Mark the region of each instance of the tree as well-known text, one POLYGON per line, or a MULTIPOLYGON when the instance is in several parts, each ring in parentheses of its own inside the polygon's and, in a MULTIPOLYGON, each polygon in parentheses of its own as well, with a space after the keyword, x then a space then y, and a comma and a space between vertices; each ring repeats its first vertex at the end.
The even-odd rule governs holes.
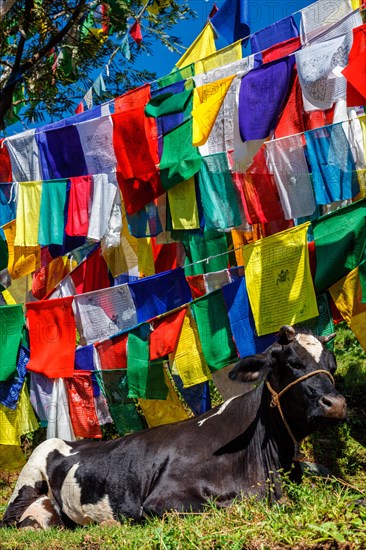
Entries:
POLYGON ((105 3, 100 0, 17 0, 7 3, 7 7, 0 14, 0 83, 0 130, 19 120, 24 122, 43 123, 46 116, 52 119, 63 117, 72 111, 94 82, 96 74, 108 64, 108 90, 98 89, 98 102, 104 102, 145 81, 154 79, 156 75, 147 70, 139 71, 134 68, 134 61, 141 51, 151 51, 153 41, 159 40, 172 51, 178 51, 180 39, 168 34, 178 20, 189 18, 195 15, 186 2, 177 2, 170 0, 112 0, 105 3), (143 34, 143 42, 139 45, 131 39, 131 56, 129 60, 122 56, 119 46, 135 19, 139 19, 143 34))

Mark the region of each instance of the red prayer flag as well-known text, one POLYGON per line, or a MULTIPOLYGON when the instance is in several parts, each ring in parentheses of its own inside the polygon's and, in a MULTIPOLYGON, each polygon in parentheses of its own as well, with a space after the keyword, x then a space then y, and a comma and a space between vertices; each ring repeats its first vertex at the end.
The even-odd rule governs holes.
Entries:
POLYGON ((301 42, 300 37, 294 37, 274 45, 268 48, 262 52, 262 57, 263 63, 271 62, 284 57, 292 53, 297 50, 301 47, 301 42))
POLYGON ((76 294, 80 294, 110 287, 110 283, 108 267, 102 255, 100 246, 94 251, 73 270, 70 274, 70 276, 75 286, 76 294))
POLYGON ((365 24, 353 29, 353 41, 348 60, 348 65, 341 71, 347 80, 347 90, 346 94, 347 102, 347 106, 364 106, 366 103, 366 24, 365 24))
POLYGON ((177 243, 159 244, 156 243, 156 238, 151 238, 152 251, 154 260, 155 274, 170 270, 180 267, 178 264, 178 246, 182 246, 181 243, 177 243))
POLYGON ((150 85, 147 84, 129 92, 115 100, 115 112, 112 116, 113 126, 113 142, 117 163, 117 178, 123 197, 126 210, 128 214, 134 214, 158 197, 164 193, 159 174, 158 135, 156 123, 156 119, 152 117, 146 117, 144 111, 146 105, 150 100, 150 85))
POLYGON ((86 438, 102 438, 102 433, 96 412, 92 386, 91 373, 88 371, 76 371, 72 378, 67 378, 65 382, 67 390, 70 418, 74 434, 79 437, 86 438))
POLYGON ((142 36, 140 23, 137 21, 135 21, 129 32, 129 33, 136 43, 139 44, 142 42, 142 36))
POLYGON ((10 157, 5 142, 4 144, 4 139, 0 139, 0 181, 4 183, 8 182, 12 182, 12 174, 10 157))
POLYGON ((28 326, 30 343, 30 359, 26 369, 32 372, 40 373, 50 378, 66 378, 73 377, 76 340, 76 328, 74 316, 72 308, 73 297, 62 298, 29 303, 26 304, 26 314, 28 326))
POLYGON ((70 190, 67 223, 65 229, 66 234, 70 236, 88 236, 89 219, 92 203, 92 197, 93 183, 92 176, 80 176, 70 178, 71 185, 70 190))
POLYGON ((100 361, 102 370, 111 370, 127 368, 127 350, 128 332, 115 337, 95 344, 100 361))
POLYGON ((198 275, 188 276, 186 278, 188 284, 189 284, 193 300, 194 299, 198 298, 206 294, 206 290, 204 276, 201 274, 198 275))
POLYGON ((209 19, 211 19, 219 10, 217 6, 216 7, 216 3, 215 2, 211 10, 209 15, 209 19))
POLYGON ((170 354, 174 351, 177 345, 187 308, 183 308, 182 310, 163 317, 164 318, 152 320, 151 324, 153 328, 153 330, 150 335, 150 360, 152 361, 170 354))
POLYGON ((84 112, 84 106, 83 101, 81 101, 76 108, 74 112, 77 114, 79 114, 83 112, 84 112))

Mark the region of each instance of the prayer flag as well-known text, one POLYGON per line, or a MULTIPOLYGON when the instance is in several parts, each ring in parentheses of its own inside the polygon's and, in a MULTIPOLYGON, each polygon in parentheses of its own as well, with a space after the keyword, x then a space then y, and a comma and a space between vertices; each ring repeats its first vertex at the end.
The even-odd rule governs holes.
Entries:
POLYGON ((8 150, 6 144, 2 138, 0 141, 0 182, 12 182, 12 171, 10 158, 8 150))
POLYGON ((73 430, 75 436, 85 438, 102 438, 102 434, 95 408, 91 376, 90 372, 78 371, 74 373, 72 378, 66 378, 65 382, 68 400, 70 417, 73 430))
POLYGON ((0 306, 0 336, 1 340, 0 353, 0 382, 4 382, 10 379, 15 374, 17 367, 17 358, 23 330, 24 326, 24 319, 23 308, 21 304, 0 306))
POLYGON ((16 221, 14 220, 9 222, 2 228, 4 232, 8 249, 8 270, 12 279, 17 279, 33 272, 40 267, 41 252, 41 248, 39 245, 35 246, 16 246, 14 245, 16 230, 16 221))
POLYGON ((90 214, 91 210, 93 189, 93 181, 91 176, 70 178, 71 185, 69 198, 67 224, 66 223, 65 232, 70 236, 86 236, 88 232, 90 214))
POLYGON ((310 270, 307 242, 307 230, 310 223, 306 223, 281 232, 244 246, 244 255, 246 279, 248 294, 258 336, 260 336, 278 331, 281 326, 302 322, 318 315, 317 303, 310 270))
POLYGON ((136 20, 129 32, 129 33, 135 42, 139 45, 142 41, 143 37, 142 36, 141 27, 139 21, 136 20))
POLYGON ((299 32, 293 17, 292 15, 287 17, 267 26, 261 30, 256 32, 250 37, 250 41, 252 53, 260 52, 280 43, 299 36, 299 32))
POLYGON ((249 2, 246 0, 224 0, 224 1, 217 13, 212 18, 212 23, 214 27, 223 37, 230 44, 239 39, 247 37, 250 32, 249 23, 250 19, 249 10, 249 2))
POLYGON ((210 22, 207 22, 205 26, 201 32, 191 45, 186 51, 176 64, 177 68, 181 69, 211 54, 216 51, 214 30, 210 22))
POLYGON ((30 246, 38 246, 38 232, 40 216, 42 189, 42 181, 35 181, 33 182, 29 182, 19 183, 17 204, 16 221, 16 233, 14 245, 23 247, 30 246))
POLYGON ((75 348, 76 342, 76 332, 75 321, 72 309, 72 297, 62 298, 26 304, 27 312, 27 319, 29 332, 31 356, 27 368, 29 371, 41 373, 50 378, 72 377, 74 369, 75 348))
POLYGON ((362 106, 366 104, 366 66, 365 62, 366 52, 366 24, 365 24, 353 29, 353 40, 352 47, 349 54, 347 66, 343 69, 342 73, 347 80, 347 90, 346 94, 347 102, 347 106, 362 106))
POLYGON ((38 234, 38 240, 41 245, 57 244, 62 246, 64 237, 64 211, 66 200, 66 196, 67 180, 55 180, 42 183, 42 191, 40 211, 40 216, 38 234))

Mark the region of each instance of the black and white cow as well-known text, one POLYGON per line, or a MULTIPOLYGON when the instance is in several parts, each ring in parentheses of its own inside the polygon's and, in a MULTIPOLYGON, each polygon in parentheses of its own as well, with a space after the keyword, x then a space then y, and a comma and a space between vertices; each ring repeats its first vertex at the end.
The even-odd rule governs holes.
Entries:
POLYGON ((252 391, 232 397, 219 406, 196 418, 139 432, 114 440, 98 442, 86 441, 68 442, 58 439, 50 439, 38 446, 21 472, 1 525, 35 525, 43 527, 61 523, 67 526, 82 525, 127 517, 139 520, 149 515, 161 515, 166 511, 200 511, 208 500, 212 499, 220 506, 229 504, 232 500, 245 494, 267 495, 275 499, 281 496, 280 470, 289 471, 294 463, 296 474, 301 470, 294 458, 297 443, 320 427, 344 420, 346 416, 346 400, 335 391, 332 375, 336 368, 335 356, 323 346, 325 340, 306 333, 296 333, 292 326, 281 327, 277 341, 262 353, 241 359, 230 372, 230 378, 239 382, 257 381, 257 386, 252 391))

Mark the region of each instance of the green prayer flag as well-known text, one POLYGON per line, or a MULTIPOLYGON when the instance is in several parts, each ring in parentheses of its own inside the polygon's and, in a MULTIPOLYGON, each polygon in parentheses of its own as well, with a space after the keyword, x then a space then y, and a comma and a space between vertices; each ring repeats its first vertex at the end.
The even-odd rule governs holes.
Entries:
POLYGON ((6 241, 0 236, 0 271, 8 267, 8 249, 6 241))
POLYGON ((164 358, 160 358, 153 361, 150 361, 149 366, 147 384, 147 392, 146 390, 147 399, 154 399, 165 400, 168 395, 168 388, 165 383, 164 374, 164 358))
POLYGON ((201 199, 205 221, 205 227, 208 229, 226 229, 240 226, 242 222, 237 199, 227 159, 226 153, 218 153, 203 158, 201 168, 198 177, 201 199))
POLYGON ((227 237, 225 233, 214 231, 206 231, 202 234, 185 231, 181 239, 183 243, 186 253, 185 264, 194 264, 184 268, 186 276, 202 274, 221 270, 228 268, 228 254, 224 254, 228 249, 227 237), (213 257, 206 262, 194 263, 210 257, 213 257))
POLYGON ((167 190, 180 183, 192 177, 200 170, 202 158, 197 147, 192 146, 192 119, 189 119, 179 126, 170 132, 164 135, 163 148, 163 152, 160 164, 160 177, 163 188, 167 190))
MULTIPOLYGON (((317 295, 316 297, 319 316, 308 320, 302 323, 295 324, 296 331, 300 331, 303 327, 311 330, 313 334, 320 336, 328 336, 334 332, 334 324, 332 315, 330 309, 329 304, 328 295, 325 291, 324 293, 317 295)), ((331 349, 333 349, 334 342, 332 341, 326 345, 331 349)))
POLYGON ((180 81, 185 79, 192 78, 195 74, 195 64, 193 63, 181 69, 174 68, 169 74, 162 77, 158 79, 157 83, 159 88, 163 88, 180 81))
POLYGON ((148 373, 149 367, 149 325, 142 325, 142 326, 128 334, 127 355, 127 375, 129 390, 129 398, 147 398, 148 373))
POLYGON ((201 342, 203 353, 206 361, 211 371, 215 371, 224 367, 238 359, 237 353, 223 296, 220 289, 194 301, 191 304, 191 308, 196 321, 201 342))
POLYGON ((0 382, 6 381, 16 372, 18 351, 22 336, 22 332, 24 324, 24 318, 23 309, 21 304, 16 304, 14 305, 6 305, 0 306, 0 382))
POLYGON ((66 199, 67 180, 63 180, 44 181, 42 184, 42 192, 38 238, 40 245, 46 245, 53 244, 62 245, 64 236, 64 210, 66 199))
POLYGON ((120 435, 125 435, 125 434, 142 430, 144 426, 141 419, 138 415, 134 401, 128 397, 128 392, 127 369, 115 369, 117 370, 94 371, 101 390, 107 401, 109 410, 117 430, 120 435))
POLYGON ((151 99, 145 108, 145 115, 152 117, 158 117, 166 115, 170 115, 184 112, 186 117, 191 116, 193 92, 193 90, 187 90, 176 94, 169 92, 157 96, 151 99))
POLYGON ((366 303, 366 258, 360 263, 359 268, 359 276, 361 287, 362 296, 361 297, 361 303, 366 303))
POLYGON ((316 256, 316 263, 315 286, 317 293, 320 293, 327 289, 360 264, 364 256, 366 244, 366 199, 363 199, 324 216, 312 222, 314 237, 316 256))

